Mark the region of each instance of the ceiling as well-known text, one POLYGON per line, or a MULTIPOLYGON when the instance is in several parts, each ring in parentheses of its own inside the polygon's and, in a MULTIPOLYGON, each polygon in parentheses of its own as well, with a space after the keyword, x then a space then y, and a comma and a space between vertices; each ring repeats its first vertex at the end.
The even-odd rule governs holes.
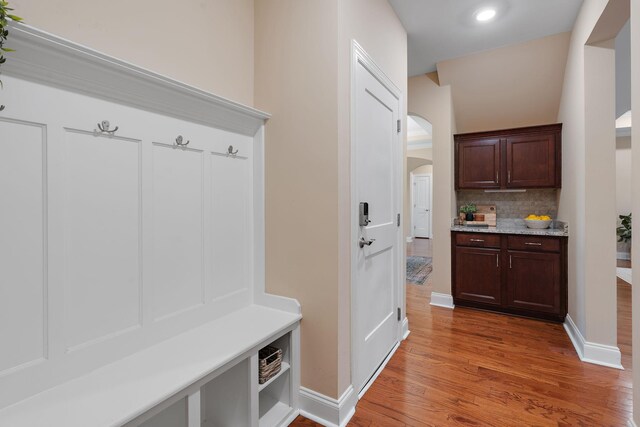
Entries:
POLYGON ((515 44, 571 30, 583 0, 389 0, 408 33, 408 65, 409 77, 435 71, 437 62, 464 56, 473 53, 515 44), (475 20, 475 12, 491 6, 497 10, 496 18, 488 22, 480 23, 475 20))
POLYGON ((431 123, 421 117, 417 116, 407 115, 407 129, 408 149, 428 148, 432 146, 432 127, 431 123))

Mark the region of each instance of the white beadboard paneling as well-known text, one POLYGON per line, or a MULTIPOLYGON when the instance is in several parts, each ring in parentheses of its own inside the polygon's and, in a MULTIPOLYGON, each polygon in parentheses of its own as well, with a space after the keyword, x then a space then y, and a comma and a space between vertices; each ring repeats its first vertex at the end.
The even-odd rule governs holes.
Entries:
POLYGON ((45 226, 46 210, 45 159, 46 133, 43 125, 9 121, 0 118, 0 194, 2 198, 0 208, 0 344, 0 374, 17 367, 29 365, 46 357, 46 258, 45 254, 46 230, 45 226))
POLYGON ((218 299, 249 287, 248 259, 251 255, 251 249, 249 239, 248 187, 250 185, 249 160, 245 158, 237 158, 211 154, 212 198, 212 266, 213 298, 218 299))
POLYGON ((153 297, 154 317, 158 319, 179 313, 185 310, 196 307, 204 302, 204 204, 204 151, 161 144, 153 144, 153 281, 154 293, 153 297))
POLYGON ((85 132, 66 129, 66 141, 67 168, 65 217, 66 223, 66 248, 65 253, 66 279, 64 289, 65 329, 67 350, 72 350, 127 331, 140 325, 140 269, 140 141, 98 136, 85 132))

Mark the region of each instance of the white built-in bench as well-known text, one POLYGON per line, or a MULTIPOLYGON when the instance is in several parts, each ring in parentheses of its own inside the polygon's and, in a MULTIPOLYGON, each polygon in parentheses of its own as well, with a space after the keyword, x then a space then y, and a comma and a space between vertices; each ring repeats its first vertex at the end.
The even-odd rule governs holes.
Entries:
POLYGON ((298 414, 300 305, 295 300, 265 293, 264 166, 264 124, 270 115, 194 88, 25 25, 11 23, 12 57, 3 67, 2 103, 7 106, 0 114, 0 171, 11 180, 0 180, 0 256, 0 427, 104 427, 117 426, 172 427, 235 426, 266 427, 286 425, 298 414), (258 379, 258 351, 270 343, 284 351, 280 374, 260 386, 258 379))
POLYGON ((300 315, 255 305, 251 305, 222 318, 184 333, 76 379, 60 385, 0 411, 0 425, 17 427, 51 426, 70 427, 140 425, 159 427, 192 427, 204 425, 242 426, 287 424, 297 415, 288 386, 276 383, 285 379, 284 384, 295 382, 289 369, 290 363, 297 357, 291 334, 296 333, 300 315), (257 350, 279 339, 279 347, 285 349, 283 367, 280 375, 264 387, 258 385, 257 350))

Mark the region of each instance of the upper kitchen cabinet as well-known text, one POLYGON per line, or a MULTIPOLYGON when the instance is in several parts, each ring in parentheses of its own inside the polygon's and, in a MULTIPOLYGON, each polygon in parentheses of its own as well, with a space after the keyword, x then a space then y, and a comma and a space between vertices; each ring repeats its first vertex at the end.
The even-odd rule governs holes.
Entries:
POLYGON ((500 174, 501 164, 501 140, 498 138, 484 138, 480 137, 472 140, 457 141, 456 148, 457 164, 456 175, 456 186, 460 188, 470 188, 493 189, 500 188, 501 184, 500 174))
POLYGON ((534 188, 561 188, 561 124, 550 125, 455 135, 455 179, 456 189, 511 189, 534 188))

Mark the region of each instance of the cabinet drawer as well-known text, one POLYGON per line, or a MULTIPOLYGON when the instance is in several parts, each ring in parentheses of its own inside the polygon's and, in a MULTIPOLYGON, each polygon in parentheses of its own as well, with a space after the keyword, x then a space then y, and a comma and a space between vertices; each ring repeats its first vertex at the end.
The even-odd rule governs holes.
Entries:
POLYGON ((515 250, 538 251, 553 252, 560 252, 560 241, 558 238, 533 236, 508 236, 508 250, 515 250))
POLYGON ((487 247, 500 248, 500 236, 493 234, 481 234, 461 233, 457 233, 456 236, 456 244, 460 246, 487 247))

